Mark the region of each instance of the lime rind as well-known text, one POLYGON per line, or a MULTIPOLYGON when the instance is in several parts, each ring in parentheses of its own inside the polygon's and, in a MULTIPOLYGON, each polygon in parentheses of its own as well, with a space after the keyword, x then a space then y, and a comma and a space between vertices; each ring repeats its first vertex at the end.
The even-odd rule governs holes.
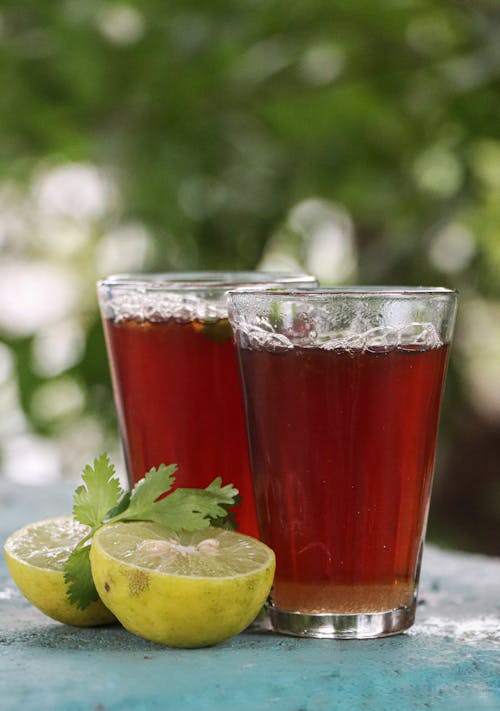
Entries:
POLYGON ((125 628, 143 638, 172 647, 193 648, 214 645, 242 632, 257 616, 268 596, 274 576, 275 558, 273 551, 258 540, 229 531, 214 528, 192 533, 175 533, 155 524, 134 522, 121 522, 103 527, 94 536, 90 553, 93 578, 100 597, 125 628))
POLYGON ((27 600, 47 616, 59 622, 73 626, 90 627, 117 622, 115 618, 99 599, 82 610, 70 603, 67 593, 68 589, 64 577, 64 565, 76 544, 88 533, 89 528, 75 521, 70 517, 60 517, 53 519, 47 519, 30 524, 12 534, 5 543, 4 550, 7 567, 18 588, 27 600))

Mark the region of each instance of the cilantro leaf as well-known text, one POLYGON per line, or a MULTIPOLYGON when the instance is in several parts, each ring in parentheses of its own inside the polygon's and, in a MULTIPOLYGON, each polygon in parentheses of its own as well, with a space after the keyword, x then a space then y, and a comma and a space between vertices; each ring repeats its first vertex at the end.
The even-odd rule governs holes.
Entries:
POLYGON ((238 495, 238 491, 231 483, 221 487, 222 481, 222 477, 217 477, 202 491, 209 492, 223 503, 230 505, 234 505, 235 499, 238 495))
POLYGON ((98 600, 98 594, 92 577, 90 561, 90 545, 86 545, 80 548, 75 548, 66 562, 64 570, 64 578, 67 585, 67 594, 70 602, 83 610, 91 603, 98 600))
POLYGON ((152 468, 146 473, 145 477, 137 483, 131 493, 129 504, 125 511, 111 520, 122 520, 125 516, 127 519, 142 520, 148 520, 147 513, 156 500, 171 489, 175 479, 173 475, 177 469, 177 465, 173 464, 168 466, 162 464, 157 468, 152 468))
POLYGON ((230 339, 232 334, 230 325, 228 319, 221 319, 215 322, 203 324, 201 332, 204 336, 209 338, 217 343, 222 343, 230 339))
POLYGON ((84 484, 79 486, 74 493, 73 515, 76 520, 93 528, 100 526, 110 510, 117 506, 123 493, 115 474, 115 468, 110 462, 107 454, 103 454, 99 457, 94 459, 93 466, 88 465, 84 468, 82 476, 84 484))
POLYGON ((213 522, 227 519, 227 507, 234 505, 238 492, 231 484, 221 487, 221 477, 217 477, 206 489, 180 488, 163 498, 154 501, 143 499, 140 506, 134 506, 134 496, 133 494, 129 508, 113 520, 145 520, 152 521, 171 529, 192 531, 207 528, 213 522))
POLYGON ((238 524, 236 520, 236 512, 232 510, 232 506, 238 506, 241 502, 241 495, 234 496, 234 502, 231 507, 225 504, 221 505, 225 512, 224 516, 215 517, 210 517, 210 525, 216 527, 234 531, 238 529, 238 524))
POLYGON ((137 483, 132 491, 123 492, 113 466, 105 453, 83 469, 82 479, 84 483, 77 488, 74 494, 73 517, 91 529, 79 542, 67 560, 64 569, 64 574, 69 602, 84 610, 90 603, 99 598, 93 581, 90 562, 90 540, 97 530, 106 523, 131 520, 152 521, 174 530, 200 530, 212 525, 223 527, 234 527, 232 520, 234 512, 227 510, 239 503, 238 491, 230 484, 223 486, 220 476, 204 489, 180 488, 168 494, 175 482, 176 464, 162 464, 157 468, 153 468, 137 483))
POLYGON ((108 511, 106 517, 106 522, 112 519, 120 514, 127 509, 129 505, 132 492, 130 491, 126 491, 121 498, 117 505, 113 508, 108 511))

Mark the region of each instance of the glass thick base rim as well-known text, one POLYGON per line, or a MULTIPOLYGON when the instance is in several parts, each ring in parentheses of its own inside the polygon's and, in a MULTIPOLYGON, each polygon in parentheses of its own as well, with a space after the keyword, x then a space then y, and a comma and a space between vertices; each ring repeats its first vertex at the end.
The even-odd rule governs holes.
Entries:
POLYGON ((415 617, 416 601, 410 607, 402 607, 387 611, 370 613, 338 614, 314 614, 286 611, 281 610, 271 603, 268 607, 268 611, 272 628, 277 633, 292 636, 331 639, 365 639, 385 637, 402 633, 413 625, 415 617))

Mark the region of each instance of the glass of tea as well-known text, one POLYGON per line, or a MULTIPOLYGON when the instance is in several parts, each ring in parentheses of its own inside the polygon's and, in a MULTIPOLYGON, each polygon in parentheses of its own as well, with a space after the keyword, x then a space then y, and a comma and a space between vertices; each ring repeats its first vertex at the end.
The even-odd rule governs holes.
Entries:
POLYGON ((229 294, 229 316, 238 349, 244 393, 251 463, 261 539, 276 551, 277 571, 268 609, 274 630, 291 635, 334 638, 367 638, 396 634, 410 627, 414 620, 419 571, 431 490, 441 400, 457 302, 456 292, 440 288, 357 288, 300 290, 283 289, 254 292, 244 289, 229 294))
POLYGON ((140 275, 113 275, 99 282, 97 288, 111 372, 115 400, 129 480, 132 485, 152 467, 173 463, 177 464, 176 486, 205 487, 218 475, 225 483, 233 483, 240 491, 241 503, 236 512, 238 531, 257 536, 257 529, 237 360, 227 316, 226 294, 229 289, 244 285, 273 284, 299 287, 316 283, 314 277, 266 272, 208 273, 201 272, 140 275))

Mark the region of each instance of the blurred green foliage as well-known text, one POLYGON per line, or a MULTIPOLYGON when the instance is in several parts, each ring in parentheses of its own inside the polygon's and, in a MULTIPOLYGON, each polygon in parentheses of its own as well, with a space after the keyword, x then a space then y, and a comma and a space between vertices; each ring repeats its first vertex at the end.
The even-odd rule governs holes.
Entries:
MULTIPOLYGON (((71 257, 90 286, 101 268, 95 251, 102 234, 130 221, 145 226, 151 239, 145 267, 156 270, 253 268, 283 249, 298 266, 311 270, 308 235, 298 232, 292 210, 309 200, 341 210, 352 226, 354 256, 348 269, 322 279, 378 283, 439 284, 461 289, 463 303, 496 304, 500 296, 500 6, 496 0, 455 1, 419 0, 291 0, 285 3, 274 0, 192 0, 111 2, 104 0, 2 0, 0 12, 0 183, 25 193, 29 204, 34 177, 50 167, 71 163, 98 166, 117 186, 110 209, 88 227, 87 245, 71 257)), ((491 541, 500 506, 485 503, 498 499, 499 410, 485 414, 474 398, 466 371, 473 355, 463 344, 469 333, 458 323, 461 343, 452 360, 443 426, 447 444, 441 457, 431 531, 440 541, 500 553, 499 544, 491 541), (464 489, 460 503, 466 501, 474 468, 482 466, 465 447, 475 431, 492 433, 483 446, 491 454, 471 523, 458 504, 450 510, 450 489, 464 489)), ((85 391, 84 413, 98 416, 103 427, 115 428, 106 362, 95 302, 87 293, 80 313, 87 339, 78 359, 66 371, 85 391)), ((37 373, 32 362, 33 333, 22 337, 6 332, 3 339, 15 353, 22 404, 34 430, 56 436, 65 422, 39 418, 31 403, 37 388, 55 376, 37 373)), ((0 237, 4 258, 40 259, 46 256, 33 218, 31 235, 20 242, 0 223, 0 237)))
POLYGON ((427 0, 379 0, 355 3, 314 0, 287 3, 259 0, 156 2, 10 2, 4 0, 2 11, 1 74, 1 174, 25 180, 41 159, 89 161, 109 167, 118 175, 123 194, 123 211, 148 223, 159 241, 158 267, 251 267, 259 261, 269 235, 296 201, 316 194, 343 203, 354 217, 358 235, 369 256, 359 262, 361 281, 389 280, 401 271, 408 282, 443 278, 431 273, 423 251, 433 229, 459 212, 467 222, 484 224, 477 259, 484 268, 477 270, 483 291, 498 293, 497 269, 500 262, 497 205, 490 205, 491 190, 499 187, 498 178, 487 173, 494 148, 497 173, 500 160, 498 106, 500 48, 500 8, 496 2, 431 2, 427 0))

